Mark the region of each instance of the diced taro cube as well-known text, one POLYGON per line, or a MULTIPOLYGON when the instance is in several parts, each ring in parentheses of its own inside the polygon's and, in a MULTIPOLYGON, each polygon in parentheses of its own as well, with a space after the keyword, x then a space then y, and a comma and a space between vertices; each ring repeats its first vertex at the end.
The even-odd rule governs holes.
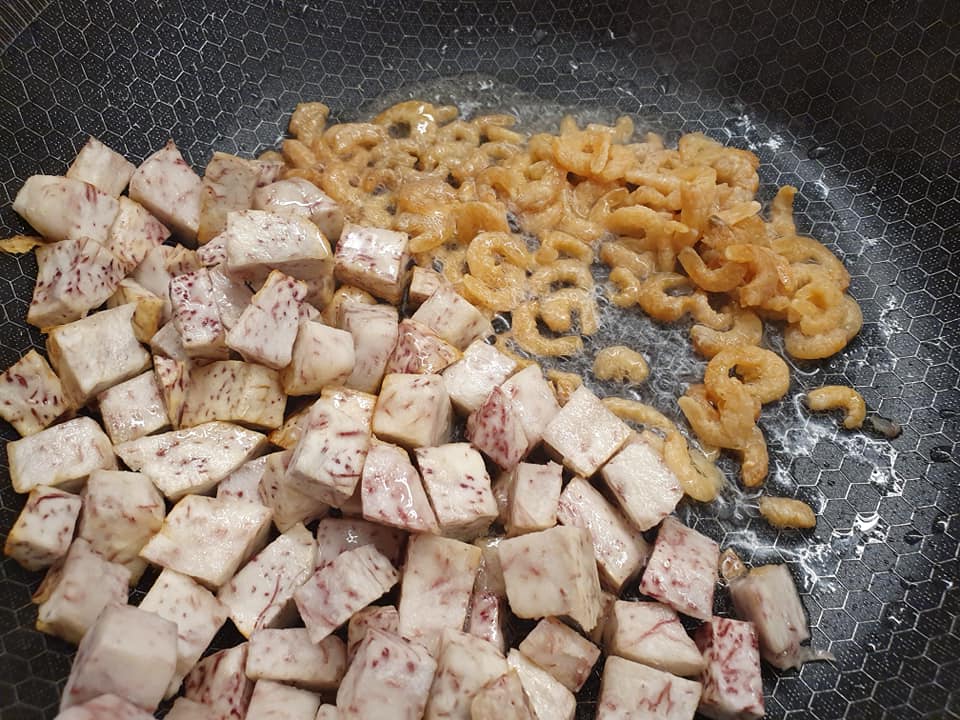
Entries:
POLYGON ((479 310, 447 284, 442 285, 427 299, 413 315, 412 319, 429 327, 442 338, 461 351, 473 342, 493 334, 492 324, 479 310))
POLYGON ((369 431, 372 427, 372 419, 378 396, 345 387, 332 386, 323 388, 320 397, 331 402, 337 408, 350 415, 363 424, 369 431))
POLYGON ((602 591, 600 601, 600 616, 596 626, 586 636, 597 645, 604 644, 605 630, 612 616, 614 605, 618 597, 606 591, 602 591))
POLYGON ((543 439, 549 449, 563 459, 564 464, 572 471, 585 477, 591 476, 620 449, 632 432, 628 426, 605 407, 595 395, 584 386, 580 386, 571 396, 560 412, 544 430, 543 439))
POLYGON ((147 565, 138 555, 143 546, 161 527, 166 510, 163 498, 148 478, 138 473, 106 470, 97 470, 90 474, 84 493, 83 512, 79 525, 78 536, 88 541, 93 549, 109 561, 123 565, 130 571, 130 582, 135 585, 147 565))
POLYGON ((668 517, 663 522, 658 533, 653 551, 639 587, 641 592, 670 606, 679 612, 705 621, 712 616, 714 590, 718 575, 719 549, 714 541, 698 532, 685 526, 673 517, 668 517))
POLYGON ((424 645, 431 655, 436 655, 443 629, 461 630, 464 626, 472 590, 481 559, 481 550, 475 546, 433 535, 422 534, 411 537, 408 545, 406 562, 402 579, 399 605, 400 631, 402 636, 424 645))
POLYGON ((379 630, 371 630, 359 647, 337 693, 337 706, 342 720, 381 720, 385 708, 390 708, 390 717, 399 720, 417 720, 423 716, 436 668, 436 662, 423 648, 396 635, 379 630))
POLYGON ((243 501, 194 495, 189 495, 178 502, 167 516, 160 530, 142 549, 141 556, 148 561, 192 577, 209 587, 216 588, 227 582, 246 559, 263 545, 269 530, 271 514, 268 508, 243 501), (196 548, 204 548, 204 552, 198 553, 196 548))
POLYGON ((208 364, 191 368, 180 421, 181 427, 190 427, 217 420, 236 423, 260 429, 272 429, 281 426, 286 402, 277 371, 260 365, 239 361, 214 361, 208 364))
POLYGON ((177 632, 175 624, 154 614, 135 607, 123 605, 111 605, 106 608, 81 643, 61 698, 61 710, 80 704, 107 693, 115 694, 150 712, 156 710, 174 674, 177 655, 177 632))
POLYGON ((293 451, 283 451, 267 455, 259 488, 259 495, 261 503, 272 510, 274 524, 280 532, 284 532, 300 522, 306 523, 326 515, 329 509, 327 504, 313 497, 306 495, 296 488, 287 471, 293 451))
POLYGON ((747 575, 729 581, 730 593, 736 613, 743 619, 754 623, 759 640, 760 652, 764 660, 776 668, 785 669, 802 665, 805 661, 831 659, 829 655, 802 645, 810 636, 805 613, 792 577, 786 565, 766 565, 751 569, 747 575))
POLYGON ((425 720, 439 720, 443 718, 451 718, 457 720, 470 720, 470 709, 474 696, 487 684, 508 672, 507 662, 503 655, 490 644, 480 639, 453 629, 443 631, 435 676, 424 716, 425 720))
POLYGON ((113 443, 117 444, 142 437, 170 427, 170 421, 160 389, 153 371, 149 371, 105 390, 98 396, 97 400, 104 426, 113 443))
POLYGON ((466 435, 470 442, 498 465, 506 470, 512 470, 526 454, 527 441, 521 418, 516 406, 500 387, 495 387, 481 405, 467 418, 466 435))
POLYGON ((516 362, 482 340, 477 340, 470 344, 464 352, 462 358, 445 369, 442 374, 447 391, 456 410, 463 414, 469 414, 477 410, 493 389, 506 380, 516 367, 516 362))
POLYGON ((165 303, 164 299, 156 295, 131 278, 124 278, 118 285, 116 290, 107 301, 107 308, 112 308, 127 304, 133 304, 135 309, 132 318, 134 333, 138 341, 142 343, 150 343, 151 339, 157 334, 161 327, 165 310, 165 303))
POLYGON ((460 354, 458 350, 435 334, 432 330, 410 319, 405 319, 399 323, 397 342, 386 368, 387 373, 431 374, 440 373, 459 358, 460 354))
POLYGON ((639 717, 651 720, 693 720, 701 693, 700 683, 678 677, 620 657, 610 656, 605 662, 597 711, 597 720, 632 720, 639 717), (637 713, 642 707, 642 714, 637 713))
POLYGON ((343 226, 343 212, 335 201, 306 179, 295 177, 291 177, 267 184, 257 189, 254 194, 253 208, 287 216, 300 216, 311 220, 329 241, 335 241, 340 237, 343 226))
POLYGON ((245 310, 251 302, 254 294, 243 282, 228 275, 223 265, 218 265, 207 270, 212 285, 213 297, 219 311, 221 321, 226 331, 230 331, 237 323, 245 310))
POLYGON ((281 369, 290 363, 299 324, 300 307, 306 296, 306 285, 278 271, 273 271, 238 319, 237 324, 227 333, 226 342, 229 347, 239 353, 249 362, 255 362, 276 369, 281 369))
POLYGON ((137 340, 131 323, 135 307, 130 304, 99 312, 91 316, 53 329, 47 339, 47 347, 50 361, 60 378, 68 398, 76 407, 80 407, 93 397, 109 387, 136 376, 150 367, 150 356, 137 340))
POLYGON ((167 358, 184 362, 189 362, 191 359, 183 345, 180 335, 172 321, 166 324, 162 327, 150 338, 149 343, 151 352, 156 356, 167 358))
POLYGON ((696 676, 703 670, 705 663, 701 653, 682 625, 676 611, 662 604, 653 602, 630 602, 617 600, 614 604, 605 628, 604 643, 606 652, 680 676, 696 676))
POLYGON ((702 652, 706 665, 699 677, 703 688, 698 712, 714 720, 758 720, 764 716, 764 703, 757 635, 752 623, 718 617, 714 617, 699 628, 695 635, 696 644, 702 652))
POLYGON ((105 246, 117 259, 124 274, 129 273, 141 263, 150 251, 159 246, 170 236, 170 230, 141 205, 127 197, 121 196, 119 200, 119 211, 109 231, 105 246))
POLYGON ((269 680, 258 680, 255 685, 244 720, 314 720, 321 703, 320 696, 314 693, 269 680))
POLYGON ((643 440, 628 444, 604 466, 601 472, 606 483, 616 498, 625 514, 639 530, 649 530, 673 511, 683 494, 679 481, 672 471, 666 466, 657 451, 643 440))
POLYGON ((156 295, 162 297, 167 301, 164 318, 169 317, 170 310, 169 301, 169 281, 174 277, 200 269, 201 265, 195 251, 189 249, 181 245, 158 245, 149 250, 139 265, 133 270, 131 277, 142 286, 156 295))
POLYGON ((399 634, 399 616, 397 610, 394 606, 382 606, 372 605, 358 611, 349 619, 348 626, 347 657, 351 662, 357 648, 370 630, 377 629, 392 633, 399 634))
POLYGON ((60 380, 43 357, 34 350, 30 350, 20 359, 0 375, 0 418, 8 422, 23 436, 31 435, 46 428, 67 410, 67 402, 60 380))
POLYGON ((157 355, 153 357, 154 374, 159 387, 168 418, 174 427, 179 429, 189 378, 190 366, 186 360, 173 359, 157 355))
POLYGON ((302 433, 293 452, 287 472, 292 487, 309 496, 334 506, 339 506, 351 497, 357 486, 367 456, 370 440, 369 430, 346 412, 338 409, 328 400, 320 399, 314 403, 304 423, 302 433))
POLYGON ((537 720, 573 720, 576 709, 576 701, 574 695, 548 672, 534 663, 516 649, 512 649, 507 656, 509 668, 517 674, 537 720))
POLYGON ((517 616, 523 618, 540 618, 548 616, 569 616, 587 632, 596 625, 600 610, 600 585, 590 535, 585 529, 572 527, 557 527, 504 540, 498 547, 510 607, 517 616))
POLYGON ((368 605, 386 593, 398 581, 398 574, 387 558, 370 544, 341 554, 330 564, 319 570, 302 586, 294 593, 294 599, 312 641, 318 643, 328 636, 341 625, 347 622, 353 613, 368 605))
POLYGON ((318 394, 325 385, 341 385, 351 376, 355 362, 354 337, 348 332, 313 321, 300 320, 296 339, 293 346, 291 362, 280 374, 284 390, 290 396, 318 394))
POLYGON ((129 197, 144 206, 164 224, 187 240, 196 240, 200 211, 201 179, 186 163, 173 141, 169 140, 165 147, 148 157, 133 174, 129 186, 129 197))
POLYGON ((89 238, 72 239, 38 247, 35 254, 38 266, 37 278, 27 316, 27 322, 43 330, 79 319, 106 301, 115 291, 123 275, 118 261, 106 248, 89 238))
POLYGON ((555 463, 550 462, 544 465, 524 463, 517 464, 508 485, 508 502, 506 522, 506 529, 511 536, 548 529, 556 525, 562 482, 562 467, 555 463))
POLYGON ((100 244, 105 243, 111 225, 116 217, 119 205, 117 199, 80 180, 57 176, 35 175, 28 178, 14 200, 12 208, 32 226, 37 232, 49 241, 75 240, 88 238, 100 244))
POLYGON ((578 692, 586 681, 600 656, 600 648, 555 618, 547 618, 540 621, 537 625, 518 646, 519 651, 530 660, 545 670, 572 692, 578 692))
POLYGON ((411 463, 406 451, 396 446, 377 442, 371 446, 364 465, 360 490, 362 514, 367 520, 413 532, 436 532, 438 528, 437 520, 424 490, 420 475, 411 463))
POLYGON ((466 631, 471 635, 492 644, 501 654, 506 652, 505 624, 508 612, 505 598, 488 591, 478 591, 476 583, 471 597, 466 626, 466 631))
POLYGON ((226 344, 226 331, 221 320, 209 272, 205 267, 177 276, 170 280, 169 288, 172 310, 172 321, 180 335, 182 343, 188 355, 192 357, 213 359, 226 358, 229 354, 226 344))
POLYGON ((212 490, 216 484, 261 450, 266 440, 262 434, 229 423, 215 421, 193 427, 145 437, 117 445, 114 450, 127 466, 146 475, 168 499, 176 501, 188 493, 202 493, 212 490))
POLYGON ((442 275, 431 269, 415 266, 412 271, 407 300, 408 305, 412 307, 418 307, 430 297, 440 286, 445 281, 442 275))
POLYGON ((252 206, 254 192, 257 186, 260 170, 253 162, 226 153, 215 152, 207 166, 202 181, 197 239, 202 246, 223 231, 227 225, 228 212, 247 210, 252 206))
POLYGON ((341 329, 350 332, 354 339, 355 355, 355 362, 353 370, 346 383, 348 387, 365 392, 376 393, 379 389, 384 376, 387 363, 396 343, 398 335, 398 312, 395 307, 387 305, 369 305, 353 301, 345 301, 341 307, 340 318, 337 323, 341 329))
POLYGON ((263 456, 244 463, 218 484, 216 496, 220 498, 230 498, 242 500, 259 504, 263 504, 259 494, 259 487, 266 468, 267 456, 263 456))
POLYGON ((374 413, 372 424, 373 431, 379 438, 409 448, 438 446, 448 441, 452 430, 452 412, 449 399, 440 376, 433 375, 390 374, 384 378, 383 385, 374 413))
POLYGON ((289 450, 295 447, 302 434, 302 425, 310 410, 310 406, 308 405, 295 410, 288 414, 281 426, 268 434, 268 441, 272 444, 285 450, 289 450))
POLYGON ((248 638, 261 628, 280 627, 292 624, 296 617, 293 596, 294 592, 314 574, 317 545, 311 533, 301 524, 297 524, 281 535, 247 563, 229 582, 219 589, 218 598, 228 609, 233 623, 242 634, 248 638))
POLYGON ((88 417, 79 417, 7 444, 7 455, 10 479, 13 489, 19 493, 26 493, 39 486, 51 486, 69 490, 79 488, 91 472, 97 469, 115 469, 117 465, 110 441, 94 420, 88 417))
POLYGON ((247 678, 245 671, 248 649, 247 642, 213 654, 200 661, 188 675, 184 683, 184 696, 208 706, 213 711, 212 720, 244 720, 246 712, 254 686, 254 682, 247 678))
MULTIPOLYGON (((56 716, 55 720, 153 720, 154 716, 114 694, 104 694, 81 705, 75 705, 60 713, 56 716)), ((166 717, 170 720, 207 720, 206 716, 192 716, 174 715, 172 710, 166 717)))
POLYGON ((188 577, 169 569, 163 569, 139 605, 139 609, 153 613, 175 624, 177 628, 177 655, 175 672, 164 695, 169 697, 177 693, 185 677, 198 661, 226 620, 227 610, 212 593, 188 577))
POLYGON ((471 720, 537 720, 516 670, 512 670, 489 683, 475 695, 471 705, 470 714, 471 720))
POLYGON ((538 365, 531 365, 518 372, 502 384, 501 388, 505 395, 512 400, 519 416, 527 439, 527 453, 541 442, 545 429, 560 411, 560 407, 551 388, 538 365))
POLYGON ((227 258, 226 253, 226 248, 228 237, 226 233, 222 233, 209 240, 198 248, 196 252, 197 257, 200 263, 203 267, 211 268, 226 263, 227 258))
POLYGON ((322 519, 317 527, 316 536, 318 544, 317 569, 326 566, 344 552, 366 545, 373 545, 380 552, 389 559, 394 566, 399 566, 403 557, 405 533, 401 530, 357 518, 330 518, 322 519))
POLYGON ((604 584, 618 594, 625 584, 638 574, 650 555, 649 546, 640 533, 588 482, 581 478, 574 478, 567 485, 560 497, 558 513, 558 520, 565 525, 583 528, 589 531, 593 545, 593 550, 604 584))
POLYGON ((340 283, 359 287, 392 304, 398 305, 402 299, 408 276, 409 255, 407 248, 409 240, 408 234, 385 229, 348 224, 343 227, 336 249, 335 258, 335 275, 340 283))
POLYGON ((36 626, 39 631, 60 637, 76 645, 94 623, 104 608, 113 603, 126 604, 130 572, 121 565, 109 562, 93 550, 85 540, 77 537, 72 544, 66 556, 51 567, 32 600, 39 605, 36 626))
POLYGON ((105 194, 116 197, 125 189, 136 167, 120 154, 110 148, 96 138, 91 136, 79 152, 65 174, 67 178, 91 184, 105 194))
POLYGON ((66 554, 70 545, 82 503, 79 496, 52 487, 38 486, 31 491, 24 507, 8 534, 4 547, 4 554, 11 557, 27 570, 36 571, 51 565, 66 554))
POLYGON ((254 633, 248 644, 248 655, 246 665, 246 675, 253 680, 269 680, 286 683, 305 689, 315 691, 335 690, 343 676, 347 665, 347 654, 344 642, 335 635, 330 635, 318 644, 312 642, 305 628, 263 629, 254 633))
POLYGON ((497 506, 491 490, 491 484, 481 455, 466 443, 453 443, 437 447, 417 448, 415 454, 425 488, 430 498, 442 535, 462 540, 471 540, 485 533, 497 516, 497 506))

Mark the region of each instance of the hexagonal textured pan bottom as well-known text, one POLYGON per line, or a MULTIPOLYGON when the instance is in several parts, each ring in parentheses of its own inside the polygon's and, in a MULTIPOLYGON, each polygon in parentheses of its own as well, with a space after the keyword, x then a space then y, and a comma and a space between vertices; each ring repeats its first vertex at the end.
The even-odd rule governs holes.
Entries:
MULTIPOLYGON (((956 442, 960 420, 960 241, 960 78, 960 11, 952 0, 913 3, 834 1, 781 4, 750 0, 618 2, 348 2, 128 0, 7 0, 0 13, 0 175, 3 233, 24 229, 8 204, 27 175, 62 172, 87 134, 93 134, 138 161, 173 135, 195 167, 202 167, 213 148, 248 155, 276 145, 292 107, 301 99, 323 99, 339 119, 356 117, 365 103, 403 85, 468 74, 486 76, 552 104, 632 113, 675 136, 697 129, 760 155, 764 199, 781 183, 797 185, 799 226, 839 251, 853 276, 851 291, 864 308, 865 329, 846 351, 828 361, 800 368, 792 392, 834 381, 859 387, 873 410, 903 423, 903 434, 892 443, 837 431, 834 418, 811 418, 795 403, 783 401, 765 421, 773 456, 772 489, 814 502, 820 524, 811 538, 777 534, 755 519, 756 513, 732 500, 688 515, 702 530, 755 561, 788 561, 801 586, 817 646, 832 650, 838 661, 764 677, 770 718, 942 718, 960 715, 960 588, 957 582, 960 492, 956 442)), ((6 559, 0 565, 0 716, 3 720, 53 718, 70 661, 70 647, 34 631, 30 594, 40 580, 6 559)), ((23 323, 36 267, 31 257, 1 256, 0 266, 0 366, 5 367, 42 339, 23 323)), ((23 504, 4 481, 0 489, 0 542, 23 504)), ((586 691, 580 715, 590 718, 595 682, 586 691)))

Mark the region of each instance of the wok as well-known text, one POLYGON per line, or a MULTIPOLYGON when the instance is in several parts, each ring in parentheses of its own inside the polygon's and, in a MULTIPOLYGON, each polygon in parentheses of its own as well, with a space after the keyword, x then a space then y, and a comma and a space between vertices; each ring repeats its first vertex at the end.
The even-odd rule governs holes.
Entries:
MULTIPOLYGON (((817 531, 804 536, 770 530, 743 497, 686 513, 688 521, 753 562, 788 561, 801 589, 816 646, 832 651, 837 662, 808 664, 799 671, 765 673, 764 686, 770 718, 942 718, 960 715, 960 589, 957 585, 960 491, 956 441, 960 424, 960 140, 960 9, 954 0, 911 2, 717 0, 713 2, 531 2, 325 2, 183 0, 6 0, 0 11, 0 224, 5 235, 25 229, 8 204, 29 174, 62 172, 89 133, 138 162, 172 135, 196 169, 202 168, 213 149, 250 156, 278 143, 295 102, 322 98, 340 119, 357 117, 370 100, 413 83, 468 74, 482 77, 429 87, 439 94, 472 84, 482 104, 504 103, 503 86, 555 105, 633 113, 675 139, 680 131, 699 130, 760 155, 764 199, 781 183, 798 186, 798 224, 841 254, 853 277, 851 291, 865 310, 864 330, 844 352, 826 361, 797 367, 791 394, 825 383, 851 383, 862 391, 871 410, 902 424, 903 434, 892 441, 837 430, 835 419, 809 417, 797 402, 784 401, 763 416, 772 451, 771 492, 805 498, 819 511, 817 531)), ((41 579, 6 559, 0 565, 0 716, 5 720, 53 718, 72 654, 68 645, 34 631, 30 595, 41 579)), ((0 256, 0 368, 43 341, 24 321, 36 267, 31 256, 0 256)), ((0 542, 23 504, 4 481, 0 486, 0 542)), ((590 717, 589 696, 597 693, 596 681, 586 689, 581 715, 590 717)), ((656 376, 658 344, 648 346, 656 376)))

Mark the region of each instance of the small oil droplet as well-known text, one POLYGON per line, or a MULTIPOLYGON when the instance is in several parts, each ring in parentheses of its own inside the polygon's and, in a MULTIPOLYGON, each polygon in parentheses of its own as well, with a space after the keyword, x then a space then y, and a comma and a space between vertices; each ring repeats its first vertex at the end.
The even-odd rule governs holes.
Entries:
POLYGON ((532 36, 533 44, 538 45, 544 41, 548 36, 548 32, 542 28, 538 28, 533 31, 532 36))
POLYGON ((807 154, 809 159, 818 159, 825 156, 830 152, 830 148, 822 145, 818 145, 810 149, 807 154))

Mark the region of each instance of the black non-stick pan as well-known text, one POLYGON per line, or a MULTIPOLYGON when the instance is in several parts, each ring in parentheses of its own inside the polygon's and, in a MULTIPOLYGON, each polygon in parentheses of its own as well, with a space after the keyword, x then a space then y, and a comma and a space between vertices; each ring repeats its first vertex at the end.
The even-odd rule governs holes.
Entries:
MULTIPOLYGON (((62 172, 89 133, 138 161, 172 136, 199 171, 214 149, 250 156, 278 143, 293 105, 302 99, 323 99, 340 119, 354 118, 385 92, 401 98, 412 83, 438 95, 475 92, 479 104, 514 103, 518 95, 592 114, 603 108, 631 114, 675 140, 680 132, 697 130, 760 155, 764 199, 781 183, 797 185, 799 225, 840 253, 853 276, 851 291, 863 308, 866 322, 860 336, 836 358, 796 368, 791 395, 822 383, 851 383, 862 391, 872 411, 903 425, 895 441, 836 430, 836 418, 810 418, 799 402, 785 401, 763 417, 772 452, 771 492, 804 498, 818 509, 818 527, 808 534, 776 533, 759 521, 749 499, 732 499, 684 516, 753 562, 787 561, 800 586, 816 645, 832 652, 837 660, 764 676, 770 718, 943 718, 960 716, 960 591, 958 580, 960 481, 956 443, 960 423, 960 7, 955 0, 908 2, 840 0, 773 2, 746 0, 487 2, 156 0, 0 0, 0 231, 7 235, 25 229, 8 204, 29 174, 62 172)), ((36 633, 30 596, 40 580, 6 559, 0 565, 0 717, 4 720, 53 718, 73 652, 64 642, 36 633)), ((31 256, 0 256, 0 368, 43 341, 24 321, 36 267, 31 256)), ((23 504, 4 480, 0 481, 0 542, 23 504)), ((653 339, 646 349, 655 368, 668 360, 653 339)), ((665 379, 678 393, 684 378, 665 379)))

